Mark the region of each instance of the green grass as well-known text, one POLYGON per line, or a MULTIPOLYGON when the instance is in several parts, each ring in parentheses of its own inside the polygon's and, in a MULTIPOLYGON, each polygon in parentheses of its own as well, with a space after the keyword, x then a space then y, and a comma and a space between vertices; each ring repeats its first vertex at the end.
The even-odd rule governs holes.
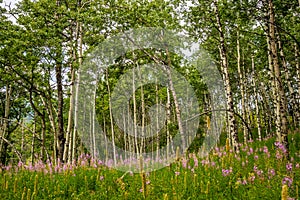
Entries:
POLYGON ((290 147, 292 160, 288 161, 284 157, 278 158, 283 154, 281 150, 275 147, 274 142, 274 138, 260 142, 256 141, 240 147, 240 152, 236 153, 230 152, 221 147, 219 152, 214 150, 208 158, 201 159, 193 154, 160 170, 154 171, 150 173, 146 173, 144 180, 140 174, 126 173, 98 165, 95 167, 91 164, 87 164, 79 166, 72 166, 73 169, 60 167, 61 172, 55 172, 55 167, 44 166, 35 170, 25 169, 24 165, 19 167, 15 166, 8 170, 3 170, 0 174, 0 199, 78 199, 82 200, 89 199, 273 199, 281 199, 281 191, 285 177, 292 180, 288 190, 289 197, 299 199, 300 171, 299 165, 300 157, 299 146, 297 146, 299 138, 299 134, 294 134, 290 136, 291 143, 290 147), (289 162, 292 167, 291 171, 286 168, 289 162), (143 182, 146 184, 146 190, 142 192, 143 182), (263 151, 267 146, 269 154, 263 151), (273 169, 276 174, 271 174, 273 169), (50 168, 54 171, 50 174, 50 168))

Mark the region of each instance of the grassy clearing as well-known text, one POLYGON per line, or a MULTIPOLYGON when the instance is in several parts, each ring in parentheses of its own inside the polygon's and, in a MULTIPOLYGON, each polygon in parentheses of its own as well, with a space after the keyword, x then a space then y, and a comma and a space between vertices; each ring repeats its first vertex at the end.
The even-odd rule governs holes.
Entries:
POLYGON ((300 155, 297 140, 293 139, 290 146, 291 154, 291 159, 287 160, 284 155, 286 150, 272 138, 260 142, 251 142, 246 145, 240 145, 240 152, 234 153, 226 146, 214 149, 208 158, 201 159, 195 154, 190 154, 184 158, 160 170, 143 174, 126 173, 105 167, 98 161, 92 159, 86 155, 81 156, 76 164, 69 165, 60 163, 54 167, 51 163, 36 162, 33 166, 20 163, 16 166, 6 166, 0 174, 0 199, 94 199, 216 199, 280 199, 283 185, 287 185, 289 199, 298 199, 299 195, 300 175, 300 155))

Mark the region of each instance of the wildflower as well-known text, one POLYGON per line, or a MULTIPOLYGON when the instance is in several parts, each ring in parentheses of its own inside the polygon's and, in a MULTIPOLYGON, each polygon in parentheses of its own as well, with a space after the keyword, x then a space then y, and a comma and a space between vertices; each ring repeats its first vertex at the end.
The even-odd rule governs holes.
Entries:
POLYGON ((139 191, 140 192, 142 193, 143 191, 142 187, 139 191))
POLYGON ((275 153, 276 159, 280 160, 283 156, 277 149, 276 151, 276 155, 275 153))
POLYGON ((282 185, 287 185, 289 187, 292 185, 293 181, 293 179, 289 177, 285 176, 287 177, 284 177, 282 181, 282 185))
POLYGON ((269 169, 268 172, 268 176, 270 180, 274 175, 275 177, 275 170, 273 169, 269 169))
POLYGON ((228 176, 232 173, 232 169, 230 166, 230 169, 222 169, 222 175, 224 176, 228 176))
POLYGON ((213 167, 217 164, 213 161, 211 163, 212 168, 213 167))
POLYGON ((209 160, 202 160, 201 162, 202 166, 209 164, 209 160))
POLYGON ((257 154, 256 156, 255 154, 254 159, 257 160, 258 158, 257 154))
POLYGON ((254 173, 249 173, 248 181, 253 183, 256 177, 255 177, 254 173))
POLYGON ((23 164, 20 160, 18 163, 18 166, 19 168, 23 166, 23 164))
POLYGON ((299 168, 300 167, 298 162, 295 166, 295 168, 299 168))
POLYGON ((100 179, 101 181, 104 180, 104 176, 100 176, 100 179))
POLYGON ((259 170, 256 172, 258 176, 261 176, 263 174, 263 170, 259 170))
POLYGON ((251 146, 249 149, 249 153, 252 154, 253 152, 253 148, 251 146))
POLYGON ((242 185, 246 185, 247 183, 247 181, 245 179, 241 180, 241 178, 239 178, 236 183, 237 185, 241 184, 242 185))
POLYGON ((286 166, 287 171, 292 171, 292 163, 287 163, 286 166))
POLYGON ((182 167, 185 168, 187 167, 187 161, 184 157, 182 160, 182 167))
POLYGON ((198 166, 198 160, 196 156, 193 157, 194 161, 194 168, 197 168, 198 166))
POLYGON ((215 149, 216 152, 219 152, 219 148, 217 146, 215 149))
POLYGON ((148 185, 151 183, 150 180, 147 180, 146 183, 148 185))
POLYGON ((180 175, 180 172, 177 172, 176 170, 175 174, 176 176, 180 175))
POLYGON ((254 172, 255 172, 259 169, 258 168, 257 166, 254 166, 253 170, 254 168, 254 172))
POLYGON ((268 151, 268 147, 266 146, 263 147, 263 152, 266 154, 270 153, 268 151))
POLYGON ((287 152, 286 148, 285 148, 284 144, 283 144, 279 142, 275 142, 275 146, 282 151, 282 153, 286 154, 287 152))

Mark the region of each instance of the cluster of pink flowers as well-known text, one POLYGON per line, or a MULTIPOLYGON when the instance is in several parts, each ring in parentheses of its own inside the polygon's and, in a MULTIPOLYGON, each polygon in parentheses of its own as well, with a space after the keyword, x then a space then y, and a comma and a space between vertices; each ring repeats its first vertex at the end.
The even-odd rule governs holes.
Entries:
POLYGON ((231 166, 229 169, 222 169, 222 175, 225 176, 229 176, 233 171, 231 166))

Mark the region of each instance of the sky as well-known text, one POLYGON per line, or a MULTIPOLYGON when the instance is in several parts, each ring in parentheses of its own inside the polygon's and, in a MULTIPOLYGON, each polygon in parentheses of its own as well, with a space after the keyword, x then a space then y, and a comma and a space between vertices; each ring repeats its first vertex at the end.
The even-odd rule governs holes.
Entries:
MULTIPOLYGON (((0 3, 0 7, 5 7, 5 5, 9 5, 10 3, 11 8, 14 8, 16 3, 17 3, 21 0, 2 0, 3 2, 4 3, 0 3)), ((7 18, 10 19, 14 24, 16 21, 16 19, 10 16, 7 18)))
POLYGON ((10 2, 12 7, 13 6, 18 2, 21 0, 3 0, 3 3, 0 4, 1 6, 2 7, 6 5, 9 5, 10 2))

